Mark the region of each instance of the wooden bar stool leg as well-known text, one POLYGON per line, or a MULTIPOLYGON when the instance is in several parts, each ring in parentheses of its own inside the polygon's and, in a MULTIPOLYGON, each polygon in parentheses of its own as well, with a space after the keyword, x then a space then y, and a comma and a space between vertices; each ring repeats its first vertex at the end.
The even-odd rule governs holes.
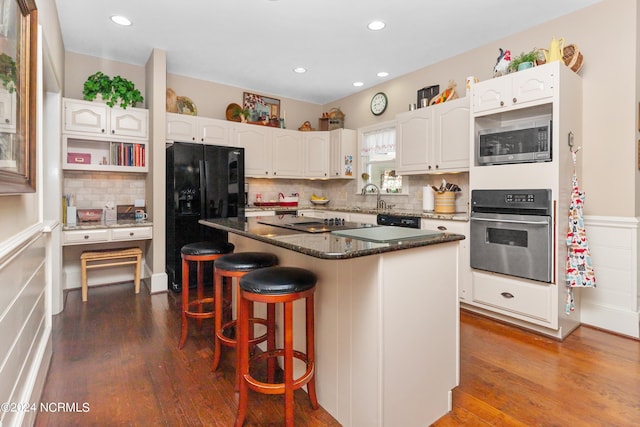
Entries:
MULTIPOLYGON (((274 351, 276 348, 276 333, 275 329, 276 315, 276 305, 272 303, 267 303, 267 351, 274 351)), ((275 376, 277 364, 277 358, 270 357, 267 361, 267 379, 269 383, 275 383, 275 376)))
POLYGON ((315 337, 314 326, 315 322, 314 313, 314 296, 313 294, 306 299, 306 344, 307 364, 314 367, 314 373, 307 385, 308 395, 310 399, 312 408, 317 410, 319 406, 316 393, 315 382, 315 337))
POLYGON ((189 304, 189 266, 188 261, 182 259, 182 322, 181 335, 179 345, 179 349, 183 348, 187 338, 188 326, 187 312, 189 304))
MULTIPOLYGON (((197 296, 198 300, 204 299, 204 262, 197 262, 197 296)), ((202 327, 202 319, 197 319, 197 327, 200 331, 202 327)), ((203 312, 203 305, 199 303, 198 308, 198 312, 201 313, 203 312)))
POLYGON ((284 302, 284 361, 285 415, 285 425, 288 427, 293 427, 294 423, 293 376, 293 302, 284 302))
POLYGON ((138 294, 140 290, 140 286, 141 266, 141 258, 143 257, 139 253, 136 257, 135 272, 134 279, 135 293, 138 294))
POLYGON ((88 296, 88 290, 87 269, 87 262, 84 258, 81 261, 81 275, 82 297, 82 301, 86 303, 88 296))
POLYGON ((242 298, 240 290, 238 297, 240 300, 240 308, 237 319, 236 337, 237 341, 236 350, 238 354, 237 361, 238 364, 236 369, 241 379, 238 392, 238 406, 235 427, 242 427, 246 416, 248 392, 248 386, 244 380, 244 376, 248 374, 249 368, 248 341, 248 329, 249 325, 248 312, 248 301, 242 298))
POLYGON ((215 371, 218 366, 220 361, 221 345, 217 333, 222 327, 223 294, 223 279, 221 274, 214 270, 214 292, 215 314, 214 345, 214 353, 212 365, 212 370, 215 371))

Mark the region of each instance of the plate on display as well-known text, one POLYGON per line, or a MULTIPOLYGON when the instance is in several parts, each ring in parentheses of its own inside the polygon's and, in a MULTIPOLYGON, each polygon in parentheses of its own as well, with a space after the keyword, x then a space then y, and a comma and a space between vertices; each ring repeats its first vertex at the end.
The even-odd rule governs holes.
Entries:
POLYGON ((197 115, 197 109, 195 105, 191 99, 187 97, 183 96, 178 96, 176 100, 177 104, 178 112, 179 114, 192 115, 197 115))

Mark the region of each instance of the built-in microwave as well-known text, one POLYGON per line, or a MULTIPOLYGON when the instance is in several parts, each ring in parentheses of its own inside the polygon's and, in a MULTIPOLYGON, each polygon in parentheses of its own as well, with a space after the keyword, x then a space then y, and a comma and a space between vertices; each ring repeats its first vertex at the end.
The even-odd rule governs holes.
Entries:
POLYGON ((516 163, 544 162, 552 160, 552 121, 550 115, 546 115, 510 123, 499 128, 485 129, 478 130, 475 141, 476 165, 490 165, 516 163))

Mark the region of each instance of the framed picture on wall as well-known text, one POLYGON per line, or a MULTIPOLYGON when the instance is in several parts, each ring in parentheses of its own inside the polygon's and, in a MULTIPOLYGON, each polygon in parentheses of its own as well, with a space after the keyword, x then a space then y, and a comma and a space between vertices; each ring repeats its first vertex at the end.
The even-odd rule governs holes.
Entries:
POLYGON ((35 192, 36 148, 36 78, 37 16, 35 0, 0 0, 0 64, 0 194, 11 194, 35 192))
POLYGON ((281 100, 247 92, 243 92, 243 109, 249 110, 249 116, 248 121, 253 122, 268 120, 268 119, 275 118, 280 119, 280 101, 281 100))

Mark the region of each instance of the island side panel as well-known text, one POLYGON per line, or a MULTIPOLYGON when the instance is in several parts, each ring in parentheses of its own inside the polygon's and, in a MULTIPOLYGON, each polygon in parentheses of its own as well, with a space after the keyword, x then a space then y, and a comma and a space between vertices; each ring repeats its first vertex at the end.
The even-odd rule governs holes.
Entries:
MULTIPOLYGON (((234 234, 229 234, 229 240, 236 245, 236 252, 253 251, 264 251, 276 254, 281 265, 306 268, 318 275, 315 311, 316 343, 316 386, 320 405, 345 427, 365 425, 372 426, 382 426, 381 405, 380 317, 381 297, 380 255, 376 255, 342 260, 328 260, 311 257, 286 249, 234 234)), ((304 351, 304 305, 295 303, 294 312, 294 348, 304 351)), ((296 367, 295 375, 302 375, 302 367, 296 367)), ((257 307, 258 315, 261 308, 257 307)))
POLYGON ((382 324, 383 406, 383 426, 397 426, 416 427, 429 425, 451 410, 450 392, 457 385, 458 371, 459 307, 457 286, 458 242, 453 242, 383 254, 382 324))

